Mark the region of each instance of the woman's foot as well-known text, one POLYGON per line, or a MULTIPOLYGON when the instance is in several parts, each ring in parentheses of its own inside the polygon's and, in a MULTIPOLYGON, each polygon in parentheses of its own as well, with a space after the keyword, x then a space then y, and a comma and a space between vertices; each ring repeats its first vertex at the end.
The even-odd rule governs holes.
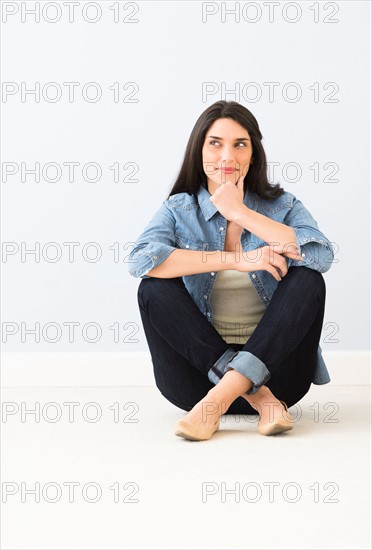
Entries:
POLYGON ((215 432, 219 429, 220 422, 220 418, 226 409, 223 408, 221 403, 218 402, 208 393, 205 397, 192 408, 183 419, 179 420, 176 427, 175 435, 192 440, 205 440, 210 439, 215 432))
POLYGON ((278 400, 266 386, 262 386, 259 391, 251 395, 242 395, 243 398, 259 413, 260 417, 258 424, 258 430, 261 435, 272 435, 293 429, 293 420, 284 401, 278 400))
POLYGON ((214 433, 218 430, 221 416, 225 413, 233 401, 239 396, 250 389, 253 385, 252 381, 233 369, 229 369, 224 375, 218 384, 211 389, 204 398, 200 401, 188 412, 186 416, 177 423, 175 435, 193 440, 203 440, 210 439, 214 433))

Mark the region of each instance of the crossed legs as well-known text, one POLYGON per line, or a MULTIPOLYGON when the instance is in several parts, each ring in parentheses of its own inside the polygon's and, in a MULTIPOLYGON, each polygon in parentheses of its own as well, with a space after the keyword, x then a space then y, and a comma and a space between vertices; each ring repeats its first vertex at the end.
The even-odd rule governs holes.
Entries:
POLYGON ((138 301, 144 329, 152 359, 156 384, 163 395, 176 406, 189 411, 185 418, 194 425, 213 426, 222 414, 260 414, 260 424, 267 422, 267 415, 283 415, 284 409, 282 399, 290 407, 306 394, 310 387, 316 363, 317 352, 323 321, 325 297, 325 286, 322 274, 304 267, 292 267, 277 287, 270 303, 251 337, 245 345, 227 344, 194 303, 181 278, 162 279, 158 278, 142 279, 138 291, 138 301), (226 363, 217 383, 212 383, 207 376, 211 369, 228 350, 248 352, 262 363, 269 374, 269 379, 264 383, 255 387, 249 377, 249 361, 243 369, 234 368, 234 360, 226 363), (267 407, 262 405, 269 400, 275 406, 267 407))

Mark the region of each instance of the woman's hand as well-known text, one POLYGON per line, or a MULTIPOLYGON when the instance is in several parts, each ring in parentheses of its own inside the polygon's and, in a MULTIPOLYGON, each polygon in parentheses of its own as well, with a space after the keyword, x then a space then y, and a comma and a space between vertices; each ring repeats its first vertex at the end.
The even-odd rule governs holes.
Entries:
POLYGON ((232 221, 235 217, 241 208, 245 206, 243 202, 244 195, 244 191, 243 187, 244 183, 244 177, 242 174, 239 178, 236 184, 228 181, 218 187, 210 198, 210 201, 216 206, 218 210, 227 220, 232 221))
POLYGON ((285 245, 280 245, 272 244, 270 245, 274 252, 281 254, 295 260, 303 261, 303 259, 301 255, 298 251, 298 247, 296 243, 289 243, 285 245))
MULTIPOLYGON (((237 271, 244 272, 260 270, 265 270, 272 274, 277 281, 280 281, 287 274, 288 270, 286 259, 280 254, 274 251, 272 246, 264 246, 251 251, 235 253, 235 263, 234 267, 237 271)), ((293 257, 294 259, 298 259, 297 254, 289 251, 284 255, 289 257, 293 257)))

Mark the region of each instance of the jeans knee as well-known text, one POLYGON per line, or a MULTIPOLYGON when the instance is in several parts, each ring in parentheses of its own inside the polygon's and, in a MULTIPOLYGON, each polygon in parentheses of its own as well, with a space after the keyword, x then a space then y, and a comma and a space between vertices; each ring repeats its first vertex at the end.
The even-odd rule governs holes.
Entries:
POLYGON ((180 287, 185 286, 181 278, 163 278, 151 277, 146 279, 142 279, 138 287, 137 293, 137 297, 138 303, 140 307, 145 308, 149 300, 153 301, 154 299, 158 298, 171 295, 172 289, 178 292, 180 287))
POLYGON ((308 269, 310 268, 304 268, 311 272, 310 277, 310 282, 312 289, 316 294, 318 298, 321 302, 325 300, 326 292, 326 287, 324 278, 322 274, 323 273, 317 272, 319 271, 308 269))
POLYGON ((292 266, 289 270, 294 270, 294 274, 298 275, 304 288, 310 288, 320 301, 325 301, 326 291, 326 287, 324 278, 322 273, 304 266, 292 266))
POLYGON ((323 275, 319 272, 316 273, 318 274, 317 281, 317 288, 319 295, 320 299, 324 301, 326 296, 326 286, 325 281, 323 275))
POLYGON ((151 277, 146 279, 142 279, 138 287, 137 293, 137 297, 138 303, 140 307, 145 308, 148 300, 157 295, 164 279, 153 277, 151 277))

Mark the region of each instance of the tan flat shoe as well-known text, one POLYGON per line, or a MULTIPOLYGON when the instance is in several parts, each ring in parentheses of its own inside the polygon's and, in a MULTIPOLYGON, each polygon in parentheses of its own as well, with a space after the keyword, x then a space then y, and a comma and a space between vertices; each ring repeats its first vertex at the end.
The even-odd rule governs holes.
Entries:
POLYGON ((219 429, 220 423, 220 419, 219 417, 211 428, 203 426, 197 426, 190 423, 183 419, 179 420, 176 426, 175 435, 190 440, 199 441, 206 440, 210 439, 215 432, 219 429))
MULTIPOLYGON (((258 427, 258 430, 261 435, 273 435, 293 429, 293 422, 292 418, 288 412, 286 415, 282 415, 277 417, 274 421, 265 423, 265 424, 258 427)), ((288 411, 288 408, 285 402, 281 400, 279 400, 283 405, 286 411, 288 411)))

